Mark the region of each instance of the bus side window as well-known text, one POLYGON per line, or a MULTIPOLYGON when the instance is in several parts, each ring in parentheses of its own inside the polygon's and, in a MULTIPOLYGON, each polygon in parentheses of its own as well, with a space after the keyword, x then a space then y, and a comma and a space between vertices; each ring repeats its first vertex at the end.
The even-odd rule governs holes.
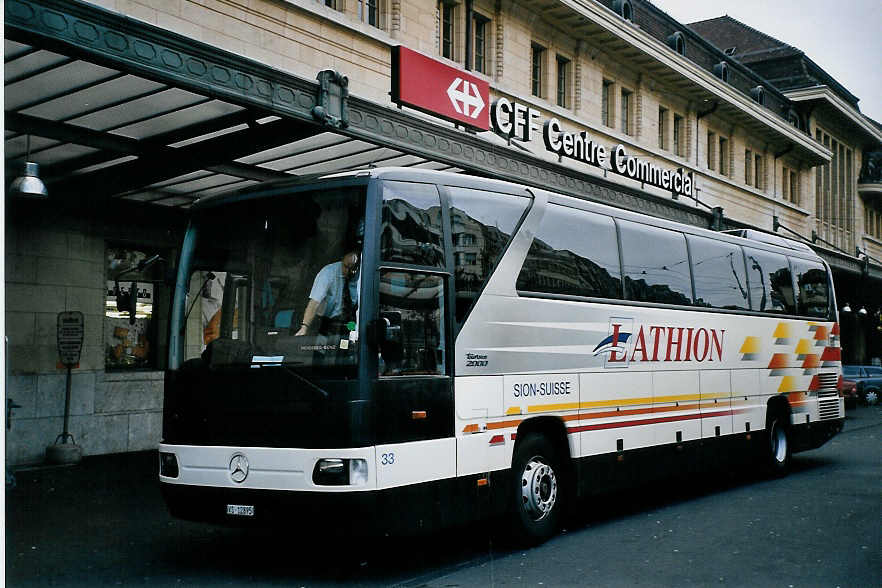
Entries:
POLYGON ((444 263, 440 197, 437 187, 432 184, 424 184, 396 181, 384 181, 382 184, 383 200, 381 236, 381 260, 391 262, 397 262, 434 267, 443 267, 444 263))
POLYGON ((696 296, 695 302, 697 306, 734 310, 750 310, 743 254, 739 246, 713 240, 704 237, 689 235, 687 238, 690 249, 696 296))
POLYGON ((688 260, 685 236, 681 233, 624 220, 619 221, 622 248, 623 264, 628 299, 638 301, 682 305, 692 305, 692 290, 690 266, 688 260))
POLYGON ((456 292, 456 318, 459 323, 463 322, 468 312, 506 247, 530 203, 527 197, 447 186, 449 196, 456 292))
POLYGON ((612 218, 590 212, 553 204, 549 204, 516 282, 516 287, 519 291, 611 299, 622 299, 622 286, 615 226, 612 218))
POLYGON ((753 310, 768 313, 796 314, 796 308, 790 268, 787 258, 780 254, 745 248, 748 269, 753 310))
POLYGON ((443 320, 445 304, 444 280, 441 276, 400 270, 384 270, 380 277, 379 317, 387 322, 386 341, 381 345, 379 375, 386 376, 429 375, 446 375, 445 347, 446 339, 443 320))
POLYGON ((791 265, 795 274, 798 291, 799 314, 819 318, 829 318, 829 299, 827 274, 823 264, 791 257, 791 265))

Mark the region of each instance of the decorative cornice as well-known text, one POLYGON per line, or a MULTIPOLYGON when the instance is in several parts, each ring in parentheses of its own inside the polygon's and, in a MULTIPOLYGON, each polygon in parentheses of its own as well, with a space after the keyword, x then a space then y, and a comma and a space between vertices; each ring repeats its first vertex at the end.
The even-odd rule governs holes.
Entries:
POLYGON ((790 101, 799 102, 818 100, 822 100, 827 102, 852 122, 858 129, 877 142, 882 144, 882 131, 867 120, 863 115, 825 85, 784 92, 790 101))
POLYGON ((756 103, 713 75, 685 57, 678 54, 648 33, 623 20, 600 3, 589 0, 559 0, 563 5, 591 20, 595 24, 620 38, 660 63, 675 71, 690 81, 724 100, 729 104, 762 123, 786 140, 794 143, 819 160, 826 162, 830 161, 832 153, 810 137, 756 103))

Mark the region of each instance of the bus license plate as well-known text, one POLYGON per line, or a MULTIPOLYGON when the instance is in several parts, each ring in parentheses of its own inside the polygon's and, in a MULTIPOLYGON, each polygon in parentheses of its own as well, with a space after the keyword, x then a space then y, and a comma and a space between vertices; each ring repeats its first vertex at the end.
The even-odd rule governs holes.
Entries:
POLYGON ((254 517, 254 505, 240 505, 228 504, 226 507, 226 514, 234 516, 239 516, 254 517))

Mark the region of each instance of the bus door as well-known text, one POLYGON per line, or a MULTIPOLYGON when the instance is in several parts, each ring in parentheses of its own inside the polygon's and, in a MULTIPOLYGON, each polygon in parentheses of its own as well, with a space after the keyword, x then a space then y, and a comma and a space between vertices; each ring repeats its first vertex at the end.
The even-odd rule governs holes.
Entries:
POLYGON ((380 336, 377 376, 374 388, 378 487, 387 488, 454 477, 456 470, 456 450, 454 434, 453 391, 448 354, 450 323, 448 308, 449 277, 445 274, 413 270, 380 268, 377 322, 384 334, 380 336))

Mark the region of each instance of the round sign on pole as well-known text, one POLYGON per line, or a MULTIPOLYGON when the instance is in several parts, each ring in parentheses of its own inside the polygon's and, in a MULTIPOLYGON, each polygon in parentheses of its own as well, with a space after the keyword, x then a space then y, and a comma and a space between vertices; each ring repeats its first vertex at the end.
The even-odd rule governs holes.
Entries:
POLYGON ((58 351, 61 363, 68 367, 76 366, 79 362, 84 338, 84 316, 82 312, 77 311, 58 312, 57 325, 57 339, 58 351))

